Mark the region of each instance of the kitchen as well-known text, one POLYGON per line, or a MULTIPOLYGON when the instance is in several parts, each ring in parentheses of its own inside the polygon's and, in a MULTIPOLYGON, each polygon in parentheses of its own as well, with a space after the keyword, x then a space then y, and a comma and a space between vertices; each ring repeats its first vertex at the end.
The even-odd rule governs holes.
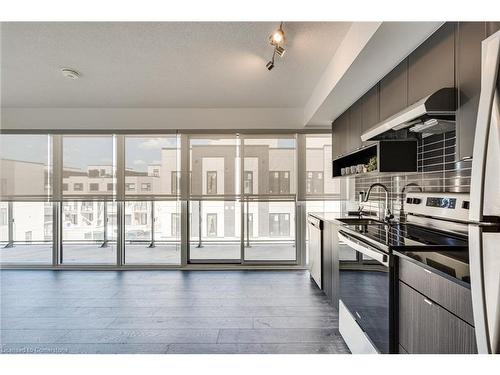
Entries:
POLYGON ((309 214, 310 256, 311 276, 339 310, 339 330, 352 353, 369 353, 440 354, 497 353, 499 349, 498 300, 498 267, 500 259, 495 249, 499 239, 499 175, 498 88, 499 40, 498 25, 486 22, 447 22, 333 122, 333 176, 347 185, 348 202, 343 213, 309 214))
POLYGON ((0 362, 18 361, 11 372, 35 363, 32 354, 53 360, 47 370, 89 371, 80 361, 94 364, 101 373, 100 360, 117 362, 129 371, 200 371, 209 360, 247 374, 272 370, 291 372, 320 371, 423 371, 429 368, 472 372, 479 361, 495 361, 500 351, 500 94, 500 26, 493 8, 475 7, 488 15, 459 17, 433 3, 433 20, 425 6, 394 16, 382 1, 359 7, 353 1, 354 12, 343 17, 341 4, 333 3, 324 11, 310 5, 289 16, 290 7, 267 2, 259 12, 222 18, 235 4, 218 10, 214 2, 192 7, 179 19, 158 20, 159 15, 176 13, 171 3, 151 17, 118 17, 116 5, 106 17, 101 2, 90 16, 25 22, 24 11, 12 20, 0 21, 1 120, 0 132, 0 362), (144 367, 127 366, 130 356, 144 367))

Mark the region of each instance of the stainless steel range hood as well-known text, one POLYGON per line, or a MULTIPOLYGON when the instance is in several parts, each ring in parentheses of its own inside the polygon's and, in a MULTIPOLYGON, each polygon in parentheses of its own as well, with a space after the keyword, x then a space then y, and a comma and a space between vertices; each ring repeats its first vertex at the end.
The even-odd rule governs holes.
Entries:
POLYGON ((397 139, 406 138, 412 133, 432 134, 452 130, 454 126, 456 106, 456 88, 443 88, 430 95, 423 98, 396 114, 380 122, 361 135, 362 141, 388 139, 397 139))

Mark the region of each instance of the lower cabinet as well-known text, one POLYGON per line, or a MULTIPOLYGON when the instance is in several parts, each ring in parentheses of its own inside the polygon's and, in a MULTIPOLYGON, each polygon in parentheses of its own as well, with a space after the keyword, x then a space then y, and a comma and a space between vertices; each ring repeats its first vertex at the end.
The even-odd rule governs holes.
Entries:
POLYGON ((462 354, 477 353, 474 329, 471 325, 462 320, 404 283, 399 280, 399 340, 400 352, 406 352, 410 354, 462 354))

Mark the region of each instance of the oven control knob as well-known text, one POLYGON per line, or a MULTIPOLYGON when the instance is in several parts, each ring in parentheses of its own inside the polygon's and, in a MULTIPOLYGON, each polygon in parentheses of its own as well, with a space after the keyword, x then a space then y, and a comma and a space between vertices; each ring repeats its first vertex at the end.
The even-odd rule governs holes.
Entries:
POLYGON ((419 204, 421 203, 421 199, 419 198, 413 198, 413 202, 411 203, 415 204, 419 204))

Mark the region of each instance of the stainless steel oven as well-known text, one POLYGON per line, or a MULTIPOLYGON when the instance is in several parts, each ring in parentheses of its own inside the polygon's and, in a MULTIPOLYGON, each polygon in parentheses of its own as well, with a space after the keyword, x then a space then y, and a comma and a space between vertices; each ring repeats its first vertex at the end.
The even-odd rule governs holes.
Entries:
POLYGON ((391 264, 390 254, 340 229, 338 233, 339 242, 343 245, 344 252, 350 252, 343 258, 352 260, 340 260, 339 267, 339 330, 350 349, 354 353, 391 353, 393 345, 392 334, 392 322, 393 274, 391 264))

